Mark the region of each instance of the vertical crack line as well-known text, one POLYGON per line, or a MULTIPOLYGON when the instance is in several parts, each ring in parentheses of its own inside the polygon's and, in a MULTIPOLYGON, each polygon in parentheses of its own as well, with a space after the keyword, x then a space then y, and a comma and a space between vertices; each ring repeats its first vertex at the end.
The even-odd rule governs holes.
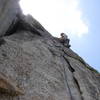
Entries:
MULTIPOLYGON (((73 100, 74 100, 71 93, 70 87, 67 80, 68 78, 67 79, 66 69, 63 63, 64 76, 63 76, 65 80, 64 82, 65 82, 67 86, 65 86, 67 91, 68 88, 68 90, 70 95, 70 99, 73 100)), ((62 61, 64 61, 63 58, 62 61)))
POLYGON ((70 63, 66 57, 64 55, 63 57, 68 64, 69 66, 68 67, 69 69, 72 73, 75 72, 74 67, 73 69, 70 63))
POLYGON ((81 99, 82 100, 84 100, 82 96, 82 92, 80 88, 79 84, 76 78, 74 76, 73 78, 74 80, 80 93, 81 99))
MULTIPOLYGON (((73 74, 73 78, 76 84, 80 94, 81 98, 81 100, 84 100, 82 96, 82 92, 80 88, 79 84, 77 80, 74 76, 73 74)), ((73 73, 75 72, 75 69, 73 69, 69 61, 66 57, 63 56, 65 60, 68 64, 69 66, 68 65, 69 70, 73 73)))

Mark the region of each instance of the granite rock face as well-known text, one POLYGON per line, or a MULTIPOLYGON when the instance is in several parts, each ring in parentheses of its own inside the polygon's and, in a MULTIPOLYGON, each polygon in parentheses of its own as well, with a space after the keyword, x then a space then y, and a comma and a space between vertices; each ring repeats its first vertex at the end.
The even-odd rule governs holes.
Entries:
POLYGON ((0 28, 0 78, 0 100, 100 100, 100 75, 96 70, 91 67, 79 56, 72 50, 63 46, 58 39, 54 37, 48 32, 46 30, 41 24, 29 15, 25 16, 22 14, 20 8, 18 4, 18 0, 0 0, 0 12, 3 16, 0 16, 0 28), (7 10, 10 9, 10 11, 7 10))
POLYGON ((19 13, 21 13, 21 10, 18 3, 19 0, 0 0, 0 36, 3 36, 6 32, 6 31, 8 28, 13 22, 16 18, 16 14, 19 13))

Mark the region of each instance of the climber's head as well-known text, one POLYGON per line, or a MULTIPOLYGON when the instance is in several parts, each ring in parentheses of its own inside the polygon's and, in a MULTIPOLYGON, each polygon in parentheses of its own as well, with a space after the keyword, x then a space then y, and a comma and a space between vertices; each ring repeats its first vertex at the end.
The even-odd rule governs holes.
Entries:
POLYGON ((59 34, 62 36, 65 34, 63 33, 59 34))

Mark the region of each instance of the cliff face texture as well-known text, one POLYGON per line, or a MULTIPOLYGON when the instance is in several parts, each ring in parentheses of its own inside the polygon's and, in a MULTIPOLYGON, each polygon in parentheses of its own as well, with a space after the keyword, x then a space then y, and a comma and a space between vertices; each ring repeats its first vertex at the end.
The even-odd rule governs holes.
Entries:
POLYGON ((25 16, 22 14, 20 8, 18 4, 18 0, 0 0, 0 100, 100 100, 100 74, 95 70, 88 65, 84 60, 69 48, 64 47, 60 42, 59 39, 55 38, 49 34, 41 24, 29 15, 25 16))

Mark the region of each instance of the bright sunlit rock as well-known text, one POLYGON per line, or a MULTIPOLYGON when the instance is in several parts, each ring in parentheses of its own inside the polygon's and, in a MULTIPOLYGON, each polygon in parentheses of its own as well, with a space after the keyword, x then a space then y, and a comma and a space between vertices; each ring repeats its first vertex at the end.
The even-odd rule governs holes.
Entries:
POLYGON ((23 8, 23 13, 26 14, 30 14, 40 22, 51 34, 55 36, 60 36, 58 35, 62 32, 66 32, 64 33, 75 35, 79 37, 82 37, 83 35, 88 33, 88 26, 84 20, 82 18, 83 16, 81 10, 79 8, 79 0, 21 0, 20 3, 22 10, 23 8))

